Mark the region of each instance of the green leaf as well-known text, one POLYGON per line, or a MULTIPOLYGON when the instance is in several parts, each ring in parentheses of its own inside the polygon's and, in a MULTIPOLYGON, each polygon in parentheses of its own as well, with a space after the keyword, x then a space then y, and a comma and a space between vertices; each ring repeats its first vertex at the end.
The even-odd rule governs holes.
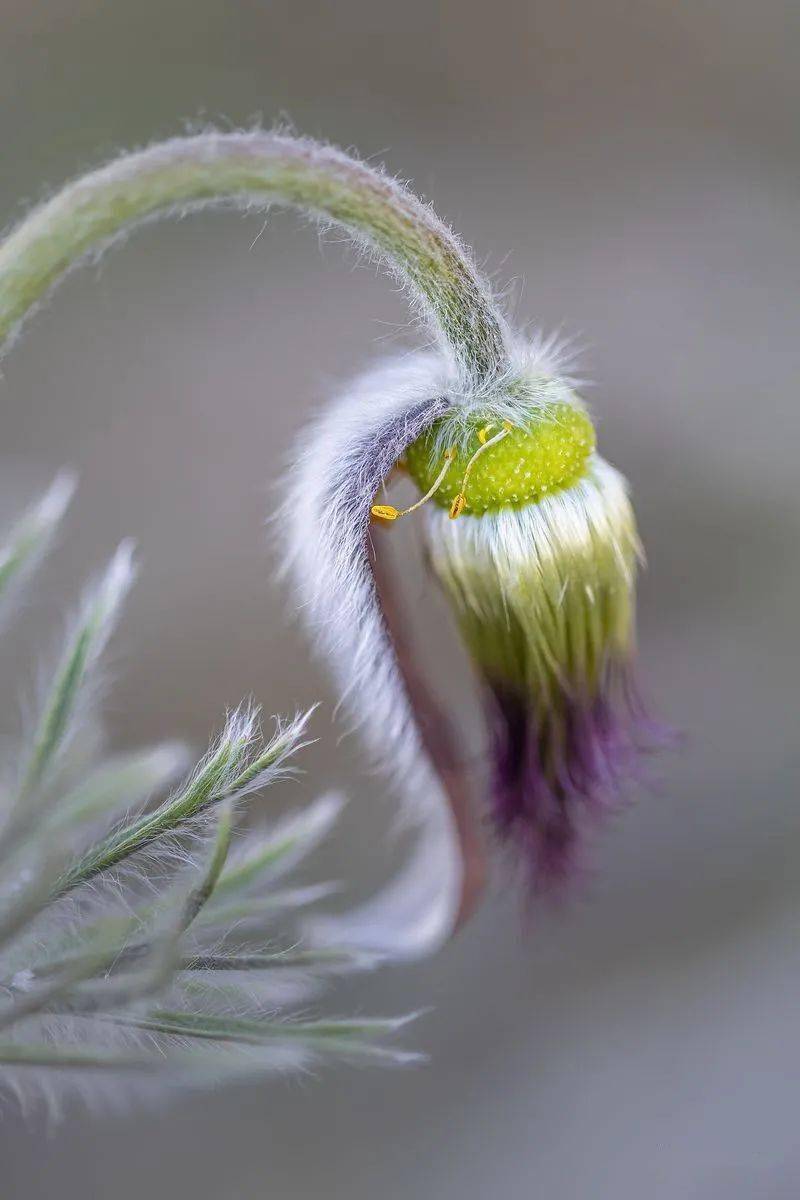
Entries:
POLYGON ((258 709, 244 706, 231 714, 221 736, 185 786, 152 812, 123 825, 87 852, 60 878, 53 897, 61 896, 117 866, 130 856, 170 834, 180 830, 209 808, 228 798, 235 800, 256 786, 264 786, 281 775, 287 758, 302 744, 299 740, 309 714, 298 718, 286 728, 280 727, 269 743, 251 759, 250 755, 258 726, 258 709))
MULTIPOLYGON (((214 903, 229 898, 233 893, 251 888, 265 876, 273 879, 291 869, 318 845, 336 821, 344 805, 344 798, 334 793, 322 797, 300 812, 294 813, 278 823, 262 843, 255 844, 224 871, 215 890, 214 903)), ((250 843, 256 843, 256 835, 250 834, 250 843)))
POLYGON ((116 622, 120 607, 133 580, 132 543, 126 542, 121 544, 98 584, 87 593, 77 621, 68 639, 50 691, 46 698, 18 790, 16 803, 23 806, 46 780, 75 727, 91 672, 105 647, 116 622))
POLYGON ((10 531, 0 545, 0 603, 5 605, 12 591, 36 565, 48 548, 54 533, 74 493, 75 482, 73 476, 66 472, 59 475, 39 501, 30 508, 10 531))

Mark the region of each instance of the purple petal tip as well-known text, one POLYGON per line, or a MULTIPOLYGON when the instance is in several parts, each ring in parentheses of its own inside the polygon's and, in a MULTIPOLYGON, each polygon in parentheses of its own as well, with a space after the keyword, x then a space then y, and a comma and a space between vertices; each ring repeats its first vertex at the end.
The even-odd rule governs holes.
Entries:
POLYGON ((627 785, 643 779, 643 758, 669 741, 671 735, 648 716, 627 674, 620 672, 595 699, 561 696, 556 706, 540 712, 531 696, 511 687, 493 684, 489 692, 493 738, 492 816, 500 836, 517 847, 530 872, 532 889, 537 892, 557 893, 576 876, 581 866, 582 831, 587 818, 611 813, 623 802, 627 785))

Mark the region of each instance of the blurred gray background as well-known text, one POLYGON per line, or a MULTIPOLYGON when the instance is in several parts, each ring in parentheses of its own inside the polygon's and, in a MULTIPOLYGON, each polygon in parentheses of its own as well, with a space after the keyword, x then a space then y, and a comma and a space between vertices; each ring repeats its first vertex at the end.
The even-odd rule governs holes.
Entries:
MULTIPOLYGON (((408 1034, 431 1064, 406 1073, 343 1069, 205 1096, 124 1119, 70 1114, 53 1132, 9 1114, 0 1127, 3 1196, 133 1200, 142 1196, 480 1200, 488 1196, 550 1200, 782 1200, 800 1193, 797 879, 798 819, 798 384, 800 10, 777 0, 492 0, 321 1, 5 0, 0 45, 3 220, 117 149, 181 131, 185 122, 291 119, 301 131, 354 146, 414 182, 459 229, 508 298, 517 318, 578 337, 603 452, 631 477, 649 561, 640 603, 643 674, 658 711, 687 733, 686 747, 663 762, 658 787, 616 822, 597 847, 597 874, 574 904, 523 925, 518 898, 497 880, 492 902, 436 961, 361 979, 330 1004, 372 1013, 434 1007, 408 1034)), ((78 467, 83 484, 44 587, 2 668, 15 679, 64 602, 125 534, 137 538, 144 568, 119 639, 109 737, 119 746, 176 733, 202 745, 226 706, 251 691, 273 712, 324 699, 306 776, 282 797, 298 803, 331 782, 354 798, 341 833, 316 868, 369 888, 401 852, 383 837, 392 815, 351 742, 337 743, 329 688, 292 625, 262 526, 300 419, 369 358, 408 343, 407 312, 390 284, 289 214, 269 220, 215 215, 143 230, 96 268, 74 274, 7 359, 0 384, 0 516, 66 464, 78 467)), ((404 559, 418 636, 446 693, 468 694, 469 676, 443 609, 422 582, 415 535, 404 532, 393 548, 404 559)), ((477 738, 473 709, 463 701, 466 735, 477 738)))

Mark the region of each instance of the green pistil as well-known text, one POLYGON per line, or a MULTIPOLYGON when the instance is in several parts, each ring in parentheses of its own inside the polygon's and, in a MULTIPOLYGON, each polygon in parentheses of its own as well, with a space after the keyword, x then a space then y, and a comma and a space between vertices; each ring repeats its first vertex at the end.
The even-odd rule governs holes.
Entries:
MULTIPOLYGON (((506 507, 518 507, 539 501, 548 495, 571 486, 585 474, 587 461, 595 447, 595 434, 591 421, 583 410, 561 401, 539 410, 523 424, 510 429, 507 435, 480 455, 473 465, 466 490, 465 514, 479 515, 506 507)), ((442 467, 444 460, 436 458, 435 445, 439 444, 443 418, 417 439, 406 451, 406 464, 411 477, 423 494, 431 487, 442 467)), ((436 504, 449 509, 459 493, 468 463, 481 444, 478 434, 487 424, 476 417, 473 439, 465 450, 458 449, 433 500, 436 504)), ((499 423, 489 428, 488 436, 492 437, 503 425, 499 423)))

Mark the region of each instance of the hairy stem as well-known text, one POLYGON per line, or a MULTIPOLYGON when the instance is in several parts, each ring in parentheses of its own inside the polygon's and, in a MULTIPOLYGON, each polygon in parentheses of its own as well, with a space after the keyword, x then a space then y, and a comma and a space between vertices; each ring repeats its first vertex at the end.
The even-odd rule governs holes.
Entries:
POLYGON ((20 222, 0 246, 0 343, 6 340, 61 276, 90 252, 101 249, 136 224, 159 215, 232 202, 259 210, 277 203, 300 209, 321 221, 335 223, 372 252, 400 280, 453 359, 463 382, 473 387, 488 382, 507 368, 506 331, 489 289, 455 235, 416 196, 388 176, 330 146, 275 133, 258 131, 222 134, 214 132, 172 140, 120 158, 70 184, 20 222))

